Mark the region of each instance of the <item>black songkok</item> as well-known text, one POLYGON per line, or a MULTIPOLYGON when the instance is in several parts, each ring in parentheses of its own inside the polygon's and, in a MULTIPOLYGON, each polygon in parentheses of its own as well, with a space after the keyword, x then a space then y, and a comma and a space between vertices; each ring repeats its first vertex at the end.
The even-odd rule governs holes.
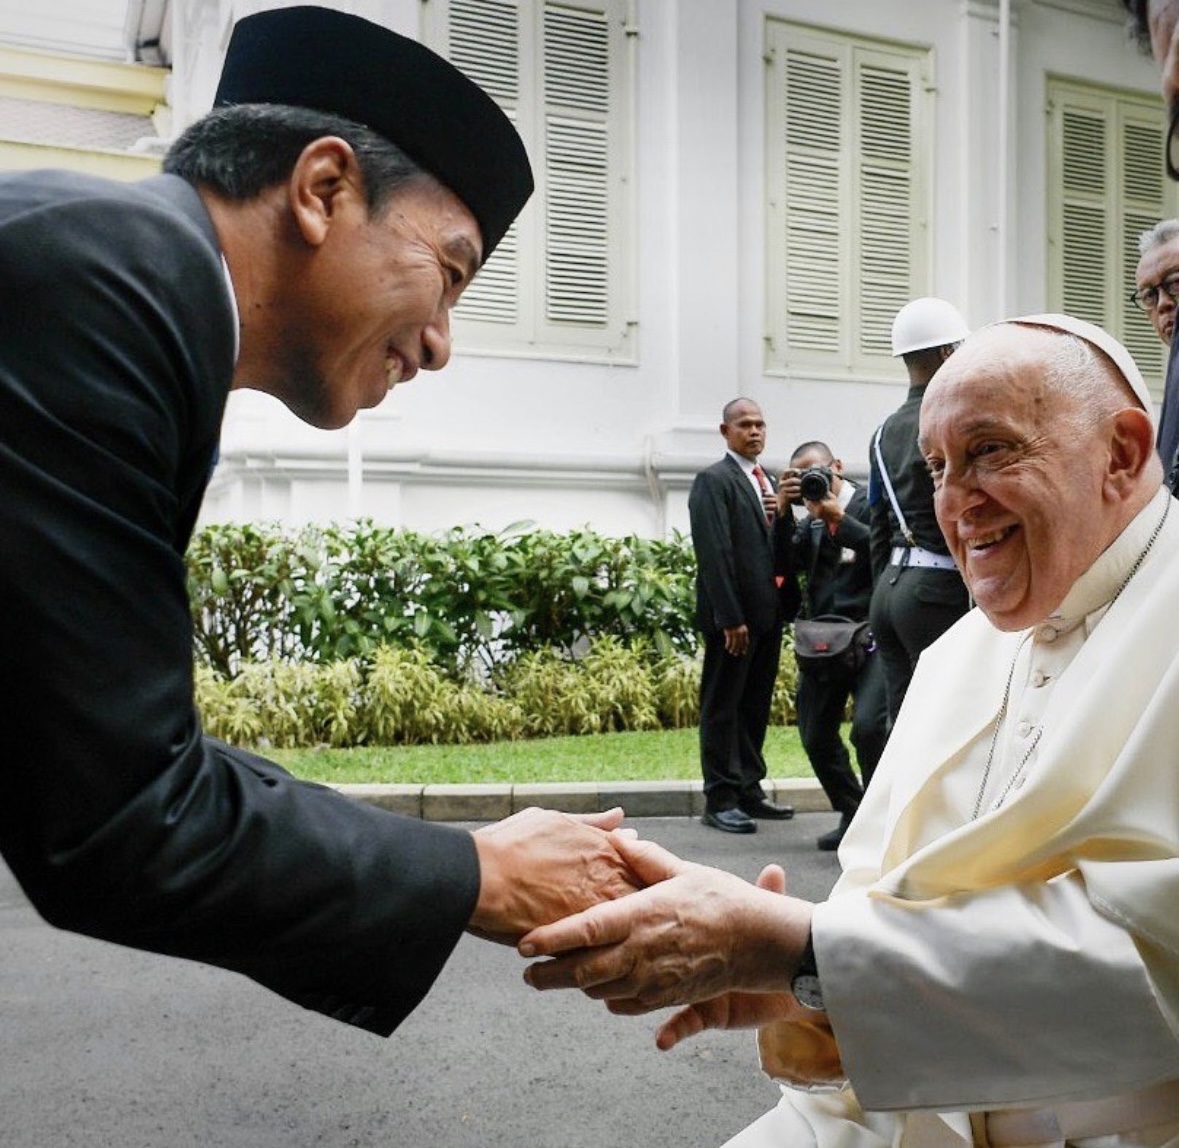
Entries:
POLYGON ((311 5, 264 11, 240 20, 233 30, 214 106, 250 103, 282 104, 319 110, 347 118, 384 136, 456 194, 474 215, 482 232, 485 261, 533 192, 532 172, 522 141, 508 117, 482 89, 450 63, 416 41, 356 16, 311 5))

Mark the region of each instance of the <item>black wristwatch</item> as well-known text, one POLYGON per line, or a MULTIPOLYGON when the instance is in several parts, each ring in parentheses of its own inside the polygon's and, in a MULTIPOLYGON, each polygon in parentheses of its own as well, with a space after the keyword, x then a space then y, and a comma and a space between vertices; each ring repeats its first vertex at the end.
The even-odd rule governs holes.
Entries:
POLYGON ((825 1007, 817 966, 813 942, 813 934, 808 933, 807 941, 800 961, 791 982, 791 991, 801 1005, 811 1010, 822 1011, 825 1007))

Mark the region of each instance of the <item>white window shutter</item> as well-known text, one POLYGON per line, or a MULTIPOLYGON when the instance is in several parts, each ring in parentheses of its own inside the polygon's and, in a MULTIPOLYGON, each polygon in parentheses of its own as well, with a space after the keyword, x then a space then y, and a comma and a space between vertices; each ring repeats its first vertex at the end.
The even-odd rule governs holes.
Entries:
POLYGON ((860 237, 854 301, 858 310, 858 350, 861 356, 891 356, 891 323, 898 310, 917 294, 920 229, 914 183, 914 79, 912 69, 873 52, 856 52, 856 86, 859 219, 855 226, 860 237))
POLYGON ((1138 236, 1155 225, 1160 219, 1174 213, 1166 201, 1167 184, 1161 155, 1159 122, 1154 108, 1145 123, 1129 108, 1122 125, 1122 159, 1119 166, 1122 187, 1119 218, 1122 265, 1127 272, 1114 301, 1120 308, 1122 320, 1122 339, 1148 381, 1161 383, 1165 372, 1167 352, 1147 316, 1130 301, 1129 296, 1135 287, 1134 276, 1139 257, 1138 236))
POLYGON ((454 313, 456 346, 468 350, 622 361, 633 361, 635 341, 632 317, 635 301, 632 181, 634 99, 631 60, 634 51, 626 27, 626 0, 427 0, 426 24, 446 56, 489 92, 516 124, 532 161, 537 191, 462 298, 454 313))
POLYGON ((1106 191, 1105 170, 1109 131, 1106 112, 1100 110, 1066 105, 1062 110, 1061 128, 1063 145, 1062 164, 1062 299, 1064 312, 1102 326, 1108 322, 1106 293, 1111 270, 1106 241, 1106 191))
MULTIPOLYGON (((520 78, 521 62, 519 12, 515 0, 457 0, 449 5, 447 35, 450 61, 484 88, 517 125, 521 91, 520 78)), ((513 224, 461 298, 455 314, 459 322, 473 321, 515 328, 519 322, 520 278, 519 219, 513 224)))
POLYGON ((547 256, 545 272, 544 317, 547 322, 604 329, 609 320, 611 254, 610 217, 610 70, 607 17, 605 11, 545 4, 543 30, 544 79, 545 242, 547 256))
POLYGON ((1147 317, 1129 301, 1138 259, 1138 235, 1176 212, 1176 193, 1164 176, 1162 162, 1162 114, 1153 95, 1127 93, 1070 80, 1052 80, 1049 84, 1049 225, 1048 306, 1099 324, 1124 343, 1156 393, 1160 391, 1167 353, 1147 317))
POLYGON ((891 368, 889 334, 896 311, 917 294, 927 293, 929 273, 928 240, 927 49, 894 46, 770 19, 766 25, 768 70, 767 143, 767 370, 781 372, 803 367, 851 376, 891 368))
POLYGON ((841 353, 848 295, 846 257, 843 249, 845 194, 845 81, 846 65, 841 53, 810 46, 787 49, 785 61, 785 286, 787 345, 791 352, 841 353))

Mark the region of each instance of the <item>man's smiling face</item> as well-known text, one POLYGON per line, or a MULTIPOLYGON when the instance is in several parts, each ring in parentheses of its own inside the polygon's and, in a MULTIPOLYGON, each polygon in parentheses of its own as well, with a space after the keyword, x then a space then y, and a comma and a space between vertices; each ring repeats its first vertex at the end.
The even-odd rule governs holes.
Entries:
POLYGON ((1089 418, 1080 399, 1049 385, 1046 364, 1054 335, 1025 328, 1001 325, 974 336, 944 365, 927 390, 920 414, 920 444, 935 481, 935 513, 953 556, 977 604, 999 629, 1014 630, 1041 622, 1059 606, 1072 585, 1104 549, 1108 539, 1100 521, 1108 454, 1101 419, 1089 418))

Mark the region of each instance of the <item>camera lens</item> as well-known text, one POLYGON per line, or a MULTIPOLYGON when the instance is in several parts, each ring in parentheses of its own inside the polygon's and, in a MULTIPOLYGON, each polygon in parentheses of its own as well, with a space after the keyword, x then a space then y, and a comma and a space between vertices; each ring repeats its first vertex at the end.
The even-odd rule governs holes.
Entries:
POLYGON ((806 501, 821 501, 827 496, 830 490, 830 484, 828 476, 823 468, 813 467, 803 472, 799 477, 801 495, 806 501))

